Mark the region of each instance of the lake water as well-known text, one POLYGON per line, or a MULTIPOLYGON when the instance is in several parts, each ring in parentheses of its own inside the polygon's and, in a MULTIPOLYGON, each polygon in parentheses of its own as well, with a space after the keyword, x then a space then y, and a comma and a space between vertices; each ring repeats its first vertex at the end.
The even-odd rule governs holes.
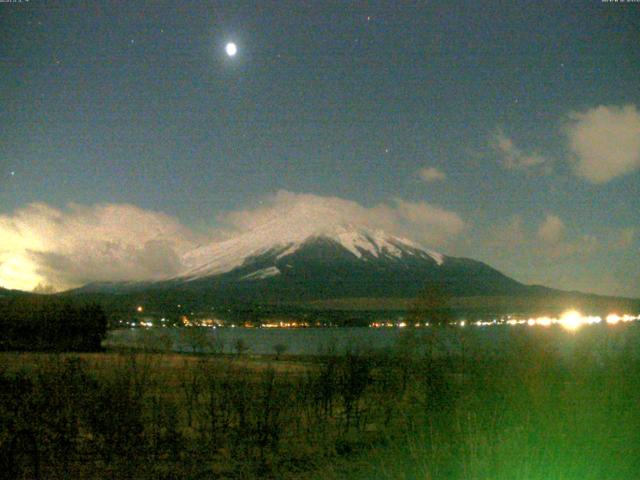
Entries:
POLYGON ((440 329, 427 328, 419 329, 382 328, 302 328, 298 329, 260 328, 135 328, 110 331, 104 343, 106 347, 167 350, 176 352, 235 353, 235 345, 239 341, 247 347, 247 354, 274 354, 276 345, 285 345, 287 354, 302 355, 319 355, 333 352, 342 353, 348 348, 369 349, 391 349, 399 345, 411 344, 417 353, 422 353, 430 345, 436 345, 436 351, 443 353, 459 353, 463 351, 489 354, 511 348, 527 336, 544 340, 547 345, 563 354, 571 354, 575 348, 583 348, 601 355, 619 351, 623 349, 637 351, 640 344, 640 329, 637 324, 613 326, 602 325, 586 326, 575 332, 567 332, 558 326, 548 327, 507 326, 481 327, 470 326, 440 329))
POLYGON ((138 328, 110 331, 105 346, 140 348, 168 346, 174 351, 180 352, 205 351, 203 352, 222 351, 226 353, 235 353, 234 346, 239 339, 248 347, 248 353, 259 354, 273 354, 275 345, 286 345, 288 354, 303 355, 313 355, 327 353, 333 351, 341 352, 350 346, 361 348, 372 348, 377 349, 393 347, 403 332, 399 329, 347 328, 301 328, 295 329, 273 328, 195 328, 142 329, 138 328))

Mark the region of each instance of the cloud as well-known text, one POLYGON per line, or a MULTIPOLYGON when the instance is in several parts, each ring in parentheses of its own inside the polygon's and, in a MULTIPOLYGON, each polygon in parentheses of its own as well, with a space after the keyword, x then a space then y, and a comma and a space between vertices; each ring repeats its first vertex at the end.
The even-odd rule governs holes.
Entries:
POLYGON ((465 228, 465 223, 456 213, 424 202, 411 202, 399 199, 369 207, 345 199, 281 191, 265 198, 259 207, 227 212, 219 216, 217 228, 205 236, 198 235, 169 215, 126 204, 104 204, 89 206, 71 204, 62 210, 40 203, 32 204, 9 215, 0 215, 0 286, 25 290, 51 291, 52 286, 58 290, 77 286, 93 281, 122 281, 155 280, 174 276, 184 272, 186 255, 199 245, 257 230, 284 235, 313 231, 336 223, 363 226, 410 238, 429 246, 442 246, 465 228))
POLYGON ((502 129, 498 129, 491 138, 490 145, 496 152, 500 154, 502 166, 506 169, 513 170, 525 170, 545 163, 546 159, 542 156, 536 153, 531 153, 527 154, 517 147, 511 139, 506 135, 502 129))
POLYGON ((634 277, 626 271, 615 278, 617 266, 637 263, 631 249, 624 250, 614 245, 622 239, 628 240, 628 235, 622 229, 589 231, 581 231, 557 215, 550 213, 536 221, 520 215, 516 215, 492 222, 478 230, 468 255, 474 258, 482 259, 511 277, 528 284, 537 284, 565 290, 578 290, 603 294, 619 295, 624 292, 628 295, 637 295, 637 283, 624 285, 634 277), (625 254, 635 259, 630 262, 624 260, 625 254))
POLYGON ((635 238, 635 233, 636 233, 634 228, 623 228, 618 232, 618 236, 614 244, 618 248, 625 250, 633 245, 635 238))
POLYGON ((447 240, 463 231, 465 224, 463 220, 454 212, 422 202, 407 202, 400 199, 396 199, 394 213, 398 215, 394 222, 397 230, 405 230, 408 236, 427 242, 427 244, 439 246, 445 244, 447 240))
POLYGON ((486 228, 485 234, 480 236, 479 242, 484 244, 491 257, 513 262, 515 253, 521 260, 527 258, 532 263, 538 264, 561 263, 568 261, 576 261, 590 256, 603 248, 609 249, 614 248, 614 242, 628 240, 628 233, 623 232, 616 232, 615 238, 606 235, 596 235, 589 233, 579 233, 568 229, 563 220, 556 215, 548 213, 538 225, 525 223, 521 215, 515 215, 509 219, 486 228))
POLYGON ((602 247, 602 240, 591 234, 576 234, 572 235, 568 234, 565 224, 558 216, 551 214, 547 214, 545 218, 538 228, 537 233, 537 238, 542 242, 534 246, 534 250, 540 256, 551 260, 555 262, 563 258, 587 257, 596 252, 602 247))
POLYGON ((424 181, 428 183, 436 181, 440 181, 446 179, 446 174, 437 168, 435 167, 426 167, 419 170, 418 173, 419 177, 424 181))
POLYGON ((180 256, 196 244, 196 237, 174 218, 162 213, 145 210, 126 204, 105 204, 90 206, 71 204, 63 211, 41 203, 36 203, 19 210, 10 215, 0 215, 0 285, 11 288, 47 290, 52 285, 59 289, 76 286, 91 281, 109 281, 155 279, 173 275, 181 269, 180 256))
POLYGON ((372 229, 380 229, 392 234, 408 237, 429 246, 442 246, 465 228, 465 222, 454 212, 423 202, 410 202, 397 198, 392 201, 369 207, 362 206, 356 202, 336 197, 327 197, 309 194, 291 192, 282 190, 263 199, 261 207, 225 213, 218 218, 222 227, 230 237, 251 230, 268 228, 269 232, 282 231, 284 235, 296 235, 321 230, 326 227, 337 224, 362 226, 372 229))
POLYGON ((564 235, 565 227, 561 219, 555 215, 548 214, 545 219, 539 227, 537 234, 540 239, 547 243, 552 244, 558 243, 564 235))
POLYGON ((581 113, 577 112, 569 114, 565 130, 568 140, 570 149, 575 156, 573 167, 576 174, 593 183, 605 183, 615 178, 632 172, 640 168, 640 114, 634 105, 619 106, 600 106, 581 113))
POLYGON ((595 236, 590 234, 574 235, 567 234, 567 230, 565 224, 558 216, 551 214, 547 214, 545 218, 538 228, 537 233, 537 238, 542 242, 534 247, 538 254, 543 257, 556 261, 562 258, 579 257, 588 256, 600 249, 601 245, 601 241, 595 236))

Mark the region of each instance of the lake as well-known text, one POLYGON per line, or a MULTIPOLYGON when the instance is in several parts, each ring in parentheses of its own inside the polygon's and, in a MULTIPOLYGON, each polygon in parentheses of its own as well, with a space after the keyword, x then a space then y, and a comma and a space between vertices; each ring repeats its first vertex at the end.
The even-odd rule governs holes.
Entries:
POLYGON ((545 343, 546 347, 568 355, 578 348, 599 355, 606 355, 623 350, 636 352, 640 337, 638 325, 634 323, 611 326, 606 324, 583 326, 578 331, 569 332, 558 326, 544 327, 513 326, 503 325, 488 327, 471 326, 446 328, 424 328, 418 329, 349 327, 335 328, 215 328, 200 327, 184 328, 135 328, 110 331, 103 345, 108 348, 152 349, 188 353, 235 353, 235 344, 239 341, 247 347, 247 354, 274 354, 276 345, 286 345, 286 353, 296 355, 320 355, 334 352, 341 353, 350 348, 384 350, 393 348, 399 345, 412 345, 415 352, 423 353, 429 344, 435 345, 435 350, 442 354, 463 352, 486 354, 499 353, 522 344, 522 339, 533 338, 545 343))

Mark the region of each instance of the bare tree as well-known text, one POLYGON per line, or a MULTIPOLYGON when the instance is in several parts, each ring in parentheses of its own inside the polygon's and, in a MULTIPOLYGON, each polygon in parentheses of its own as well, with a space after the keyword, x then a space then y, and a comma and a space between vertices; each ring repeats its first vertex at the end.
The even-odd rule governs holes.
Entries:
POLYGON ((278 343, 272 347, 276 354, 276 360, 280 360, 281 355, 285 353, 288 349, 288 346, 282 343, 278 343))
POLYGON ((241 338, 237 338, 233 343, 233 347, 236 352, 237 356, 242 356, 245 352, 249 350, 249 346, 246 344, 245 340, 241 338))

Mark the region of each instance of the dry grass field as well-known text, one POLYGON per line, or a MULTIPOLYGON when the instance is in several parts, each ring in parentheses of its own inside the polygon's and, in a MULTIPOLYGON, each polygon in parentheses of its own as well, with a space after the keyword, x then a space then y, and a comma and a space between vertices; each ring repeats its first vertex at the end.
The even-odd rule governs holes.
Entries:
POLYGON ((592 326, 573 334, 574 348, 569 356, 560 353, 551 340, 565 334, 553 329, 514 329, 508 348, 498 354, 463 349, 463 355, 435 358, 415 353, 416 343, 426 339, 410 335, 392 351, 352 350, 315 358, 233 355, 187 355, 135 352, 112 352, 89 354, 4 353, 0 355, 0 440, 4 478, 156 478, 449 479, 628 479, 640 477, 640 357, 637 350, 637 326, 627 325, 612 333, 592 326), (602 352, 613 339, 618 338, 615 347, 602 352))

